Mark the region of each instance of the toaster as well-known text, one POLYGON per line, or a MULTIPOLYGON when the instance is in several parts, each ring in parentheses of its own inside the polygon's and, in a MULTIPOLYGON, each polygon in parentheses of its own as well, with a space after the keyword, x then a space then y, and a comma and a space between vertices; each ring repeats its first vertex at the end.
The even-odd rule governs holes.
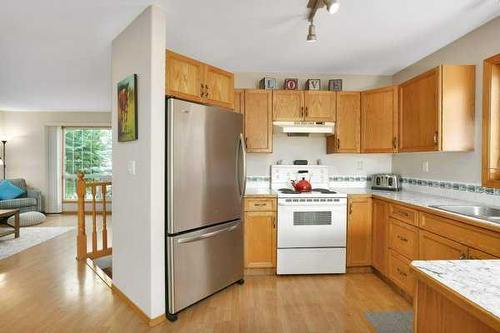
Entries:
POLYGON ((376 174, 371 177, 372 179, 372 183, 371 188, 380 190, 399 191, 401 190, 400 176, 395 174, 376 174))

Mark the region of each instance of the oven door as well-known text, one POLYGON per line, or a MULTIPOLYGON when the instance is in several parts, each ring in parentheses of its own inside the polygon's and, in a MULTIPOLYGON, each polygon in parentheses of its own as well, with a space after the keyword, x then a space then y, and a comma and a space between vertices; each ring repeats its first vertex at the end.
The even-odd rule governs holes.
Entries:
POLYGON ((278 248, 308 248, 331 247, 346 247, 346 211, 347 203, 345 198, 329 200, 326 204, 325 202, 303 201, 290 203, 283 200, 278 202, 278 248))

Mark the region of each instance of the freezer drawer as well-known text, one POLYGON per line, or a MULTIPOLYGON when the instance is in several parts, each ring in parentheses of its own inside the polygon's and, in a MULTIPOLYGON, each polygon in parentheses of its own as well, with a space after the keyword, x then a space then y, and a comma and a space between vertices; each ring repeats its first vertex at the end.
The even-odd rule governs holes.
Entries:
POLYGON ((241 219, 235 221, 172 237, 167 237, 167 290, 169 313, 173 314, 206 297, 243 278, 243 231, 241 219))
POLYGON ((297 248, 295 249, 277 249, 277 274, 316 274, 339 273, 346 273, 346 248, 297 248))

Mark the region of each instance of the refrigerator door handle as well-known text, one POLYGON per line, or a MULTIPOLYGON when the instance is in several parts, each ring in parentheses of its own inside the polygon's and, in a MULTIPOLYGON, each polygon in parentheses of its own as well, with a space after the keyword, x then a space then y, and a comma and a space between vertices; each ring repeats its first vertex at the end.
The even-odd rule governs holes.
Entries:
POLYGON ((183 243, 187 243, 194 242, 208 238, 214 237, 219 234, 226 232, 230 232, 234 230, 238 227, 238 225, 234 225, 229 227, 204 234, 197 236, 183 238, 179 238, 176 242, 180 244, 183 243))
POLYGON ((239 144, 237 154, 237 161, 236 159, 237 167, 237 171, 238 169, 237 175, 238 179, 237 180, 241 198, 243 198, 244 194, 246 190, 246 154, 245 141, 242 133, 240 133, 239 140, 239 144), (243 170, 240 170, 240 150, 241 152, 241 156, 242 160, 243 170))

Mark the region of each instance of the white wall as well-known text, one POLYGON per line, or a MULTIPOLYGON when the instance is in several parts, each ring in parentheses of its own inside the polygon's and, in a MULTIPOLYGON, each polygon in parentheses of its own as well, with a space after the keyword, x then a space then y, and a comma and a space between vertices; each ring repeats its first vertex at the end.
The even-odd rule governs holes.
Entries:
POLYGON ((270 176, 270 165, 275 164, 278 160, 282 160, 286 164, 292 164, 293 160, 300 159, 307 159, 310 164, 315 164, 319 158, 323 164, 329 166, 329 176, 342 175, 347 176, 353 175, 362 176, 391 171, 392 154, 326 154, 326 142, 325 137, 317 134, 306 137, 289 137, 281 132, 273 135, 273 153, 270 154, 258 153, 247 154, 247 172, 248 176, 270 176))
POLYGON ((51 125, 98 125, 109 126, 111 123, 111 112, 4 112, 0 111, 0 139, 6 135, 8 141, 6 149, 7 173, 7 178, 25 178, 29 186, 41 190, 43 195, 46 196, 48 192, 48 132, 46 126, 51 125))
POLYGON ((476 64, 476 96, 475 107, 476 111, 475 136, 475 152, 455 153, 413 153, 395 154, 393 158, 393 171, 408 177, 465 182, 466 183, 481 184, 481 132, 482 110, 482 64, 483 60, 493 55, 500 53, 500 18, 497 18, 432 54, 394 75, 394 83, 400 83, 427 70, 442 64, 476 64), (422 164, 425 160, 429 162, 429 172, 422 172, 422 164))
MULTIPOLYGON (((381 172, 387 172, 391 170, 392 158, 390 154, 326 154, 326 141, 325 136, 315 135, 308 137, 290 137, 275 131, 273 138, 273 153, 269 154, 263 153, 249 153, 247 158, 248 168, 248 176, 270 176, 270 165, 281 159, 290 164, 294 159, 306 159, 315 164, 317 159, 321 159, 322 163, 329 166, 329 175, 356 175, 363 176, 381 172)), ((353 75, 323 74, 273 73, 235 73, 235 87, 240 88, 257 88, 259 80, 265 76, 275 77, 278 81, 278 88, 282 87, 283 78, 299 78, 299 88, 303 90, 303 85, 308 78, 320 78, 322 83, 322 89, 327 90, 328 79, 343 79, 343 90, 362 90, 375 88, 392 84, 392 77, 388 76, 353 75)))
POLYGON ((152 6, 146 9, 123 31, 112 42, 112 79, 113 169, 113 282, 127 297, 152 318, 165 313, 164 302, 164 174, 164 123, 165 103, 164 99, 165 75, 165 53, 166 21, 163 13, 158 7, 152 6), (117 116, 116 89, 117 83, 125 77, 134 73, 138 76, 138 140, 125 143, 117 143, 117 116), (127 169, 129 161, 136 161, 136 175, 129 175, 127 169))

